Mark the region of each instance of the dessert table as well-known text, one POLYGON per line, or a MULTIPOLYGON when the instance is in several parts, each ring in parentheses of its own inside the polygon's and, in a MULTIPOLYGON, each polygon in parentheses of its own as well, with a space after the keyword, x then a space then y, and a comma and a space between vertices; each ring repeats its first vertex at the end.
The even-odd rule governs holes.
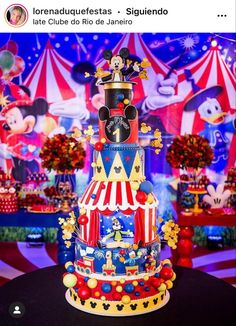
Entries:
POLYGON ((18 212, 14 213, 0 213, 0 227, 4 226, 5 227, 51 227, 58 228, 58 218, 62 216, 63 214, 62 212, 54 213, 42 213, 38 214, 34 213, 30 213, 25 209, 20 209, 18 212))
POLYGON ((84 326, 104 326, 108 325, 117 326, 147 326, 151 325, 166 326, 222 325, 230 325, 235 316, 236 289, 227 283, 214 277, 200 271, 178 266, 173 267, 178 277, 174 282, 174 286, 170 291, 170 301, 161 309, 151 313, 132 317, 106 317, 89 314, 80 311, 69 305, 65 299, 65 293, 66 289, 62 283, 62 276, 65 270, 63 265, 62 265, 42 269, 19 277, 6 284, 0 288, 0 305, 1 325, 8 326, 48 325, 67 326, 75 325, 84 326), (12 317, 12 306, 19 305, 22 316, 12 317))

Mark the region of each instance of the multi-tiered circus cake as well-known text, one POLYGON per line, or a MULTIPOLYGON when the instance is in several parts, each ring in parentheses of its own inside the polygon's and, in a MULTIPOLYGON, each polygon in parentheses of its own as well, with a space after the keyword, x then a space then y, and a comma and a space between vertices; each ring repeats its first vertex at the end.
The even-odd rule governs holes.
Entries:
POLYGON ((134 83, 125 80, 119 81, 111 80, 102 83, 105 91, 105 105, 99 109, 99 141, 94 145, 93 168, 93 178, 79 201, 80 217, 78 218, 79 228, 76 244, 75 261, 66 263, 67 272, 64 276, 63 282, 67 286, 66 299, 72 306, 89 313, 113 316, 124 316, 141 314, 150 312, 160 308, 169 301, 169 293, 168 289, 172 287, 175 277, 170 260, 160 261, 160 239, 157 233, 157 213, 158 201, 152 192, 152 184, 145 180, 144 155, 144 149, 138 144, 138 111, 131 103, 134 83))

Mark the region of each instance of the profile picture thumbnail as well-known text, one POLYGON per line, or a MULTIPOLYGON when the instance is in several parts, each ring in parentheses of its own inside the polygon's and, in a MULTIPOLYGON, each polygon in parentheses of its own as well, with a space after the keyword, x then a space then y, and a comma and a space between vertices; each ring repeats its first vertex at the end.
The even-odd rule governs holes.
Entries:
POLYGON ((20 27, 24 25, 28 19, 28 13, 26 9, 23 5, 19 4, 15 4, 10 6, 6 9, 5 16, 7 21, 10 26, 16 27, 20 27))

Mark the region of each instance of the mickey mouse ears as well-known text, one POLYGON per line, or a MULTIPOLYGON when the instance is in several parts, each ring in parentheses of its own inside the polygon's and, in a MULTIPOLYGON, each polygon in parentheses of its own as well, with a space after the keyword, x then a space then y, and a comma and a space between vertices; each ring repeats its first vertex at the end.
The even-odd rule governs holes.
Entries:
POLYGON ((194 95, 190 98, 188 99, 183 108, 184 111, 192 111, 197 110, 200 105, 208 99, 206 98, 214 98, 219 95, 222 91, 223 87, 219 85, 212 86, 204 89, 201 89, 196 85, 191 73, 190 70, 185 70, 186 79, 191 82, 194 95))
MULTIPOLYGON (((127 59, 128 58, 130 53, 129 52, 128 48, 121 48, 118 55, 122 58, 125 59, 127 59)), ((111 50, 105 50, 103 53, 103 58, 106 60, 110 60, 113 56, 113 54, 111 50)))

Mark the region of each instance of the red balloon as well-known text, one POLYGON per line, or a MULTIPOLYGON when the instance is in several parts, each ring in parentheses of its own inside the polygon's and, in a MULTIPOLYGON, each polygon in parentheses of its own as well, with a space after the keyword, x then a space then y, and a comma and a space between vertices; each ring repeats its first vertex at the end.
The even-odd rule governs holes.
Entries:
POLYGON ((117 104, 117 106, 118 108, 123 109, 124 107, 124 103, 120 102, 117 104))
POLYGON ((100 151, 103 149, 104 145, 102 142, 96 142, 94 146, 95 150, 100 151))
POLYGON ((116 301, 120 301, 121 299, 121 294, 117 292, 116 292, 112 294, 113 299, 116 301))
POLYGON ((194 234, 193 228, 191 227, 185 226, 187 227, 181 227, 179 233, 179 237, 182 238, 191 238, 194 234))
POLYGON ((89 299, 91 295, 91 293, 90 289, 86 286, 81 286, 83 287, 80 287, 78 291, 78 295, 80 299, 85 300, 89 299))
POLYGON ((180 266, 192 268, 192 262, 191 258, 187 257, 182 257, 178 259, 177 264, 178 265, 180 266))
POLYGON ((161 285, 162 282, 163 284, 163 279, 157 278, 153 278, 151 282, 152 286, 156 289, 161 285))
POLYGON ((161 279, 162 277, 164 280, 168 280, 172 278, 174 274, 173 270, 171 269, 173 268, 167 267, 163 267, 161 271, 160 272, 161 279))
POLYGON ((85 215, 81 215, 77 220, 77 222, 81 225, 86 225, 88 222, 88 217, 85 215))
POLYGON ((12 40, 9 40, 7 43, 2 49, 8 50, 10 52, 14 55, 16 55, 18 51, 18 46, 16 42, 12 40))
POLYGON ((179 240, 177 248, 178 252, 180 255, 181 256, 190 256, 192 252, 193 248, 193 244, 191 240, 187 239, 183 239, 179 240))
POLYGON ((76 286, 77 288, 82 287, 85 283, 84 279, 80 278, 78 278, 76 286))
POLYGON ((139 203, 144 204, 147 200, 148 195, 144 192, 142 191, 137 191, 136 198, 136 199, 139 203))
POLYGON ((23 72, 25 69, 25 64, 24 60, 20 57, 19 56, 15 56, 15 62, 13 66, 9 72, 8 75, 13 78, 14 77, 18 76, 23 73, 23 72))

